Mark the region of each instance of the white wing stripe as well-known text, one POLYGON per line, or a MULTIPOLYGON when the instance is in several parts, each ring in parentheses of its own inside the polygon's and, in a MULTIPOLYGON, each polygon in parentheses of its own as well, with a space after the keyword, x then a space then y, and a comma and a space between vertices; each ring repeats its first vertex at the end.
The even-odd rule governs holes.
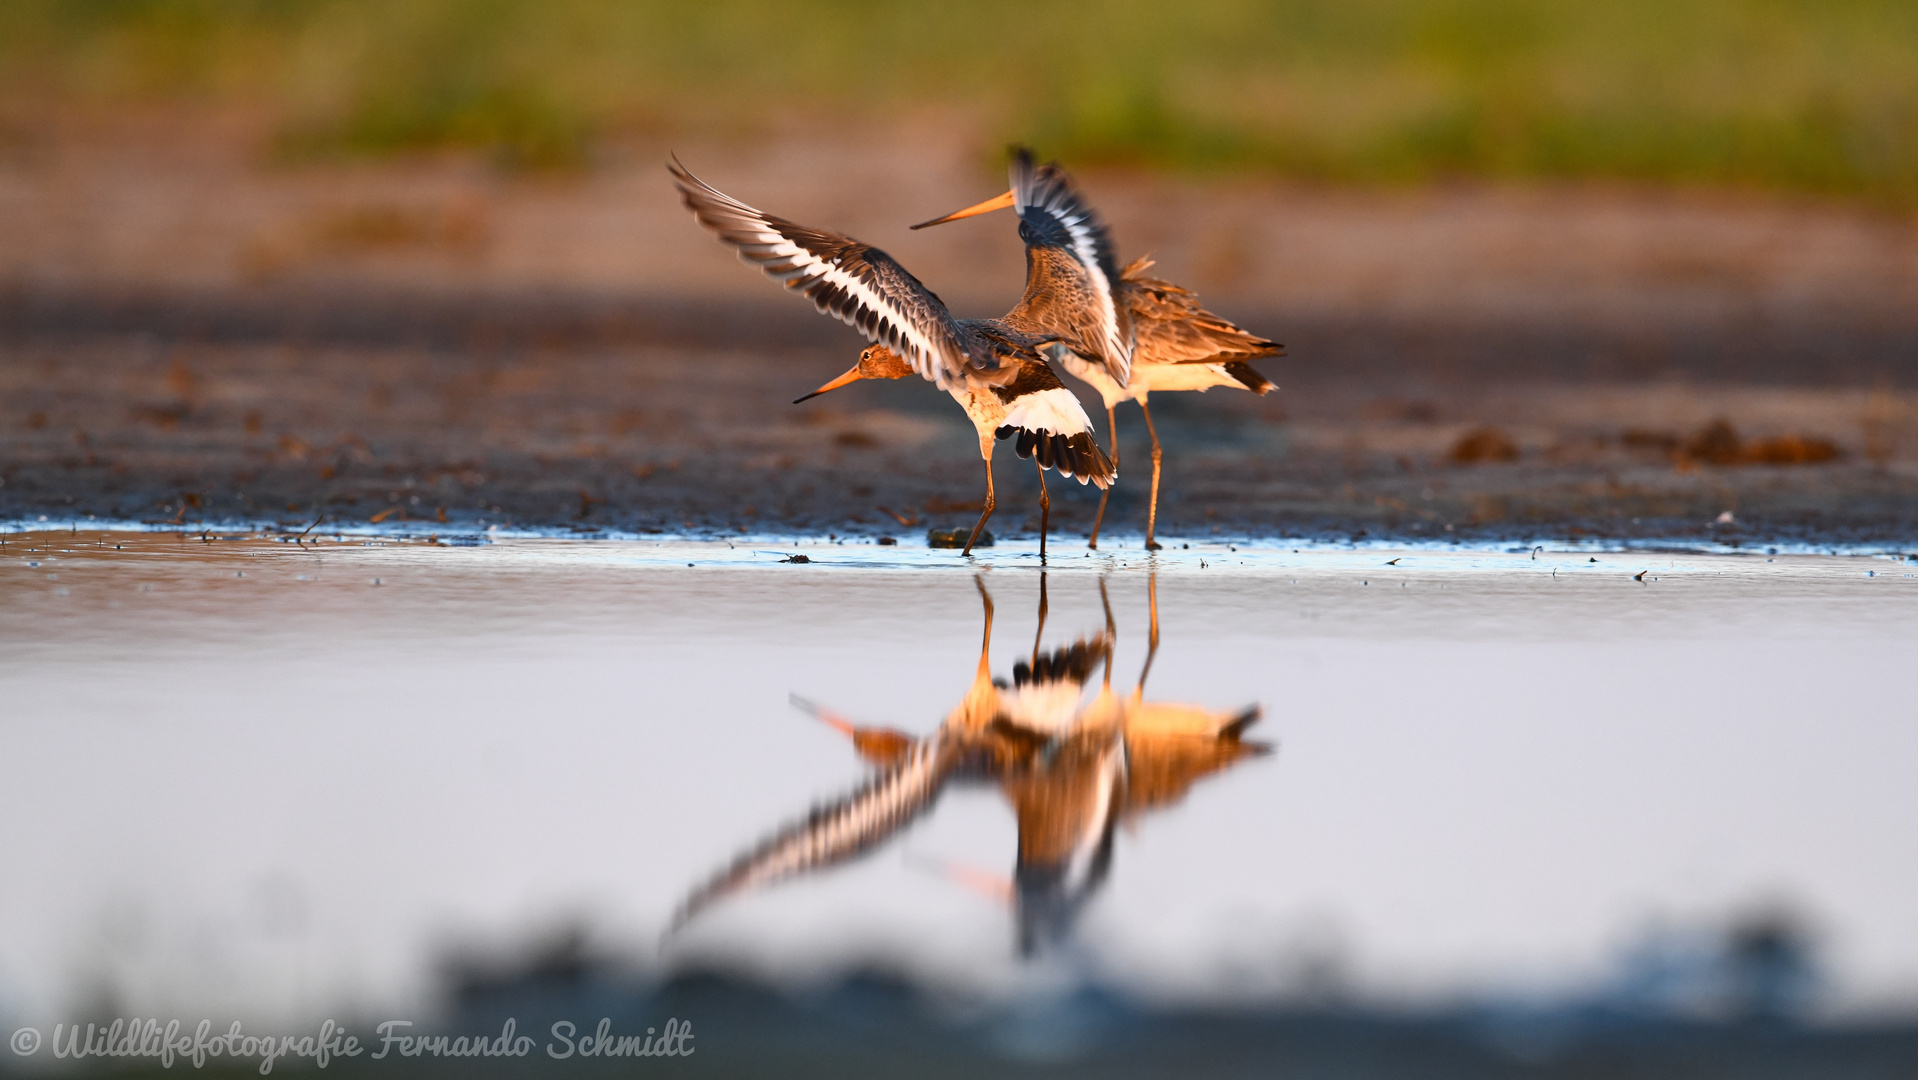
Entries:
POLYGON ((793 875, 849 859, 887 839, 928 807, 944 784, 947 745, 939 735, 915 745, 906 760, 879 776, 843 800, 816 808, 805 820, 784 829, 689 895, 674 918, 673 927, 679 927, 720 898, 760 887, 793 875))
MULTIPOLYGON (((915 371, 946 391, 971 361, 957 341, 940 341, 936 328, 924 325, 878 282, 871 282, 821 257, 783 233, 767 215, 705 184, 676 164, 672 169, 688 204, 700 221, 727 243, 735 247, 742 261, 758 266, 771 278, 811 298, 816 309, 856 328, 869 338, 904 354, 915 371)), ((882 252, 860 245, 860 249, 881 261, 870 264, 878 276, 904 272, 882 252)), ((938 306, 937 299, 929 294, 917 298, 938 306)), ((856 246, 849 238, 826 234, 856 246)), ((942 308, 934 318, 946 316, 942 308)))
POLYGON ((811 295, 817 309, 861 330, 880 333, 891 339, 883 343, 902 346, 915 371, 945 390, 946 381, 936 345, 881 294, 856 277, 779 235, 759 233, 766 254, 755 254, 745 245, 739 245, 741 260, 759 265, 766 273, 792 289, 811 295), (823 281, 853 297, 857 304, 845 313, 833 311, 828 301, 814 294, 815 287, 823 281), (888 326, 867 326, 861 316, 882 318, 888 326))
POLYGON ((1062 223, 1073 238, 1075 254, 1086 269, 1095 287, 1101 325, 1105 338, 1105 352, 1119 368, 1115 373, 1122 385, 1128 381, 1131 358, 1130 351, 1120 337, 1113 297, 1113 287, 1100 264, 1093 230, 1087 227, 1087 215, 1083 213, 1069 213, 1055 205, 1055 200, 1047 200, 1041 207, 1062 223))

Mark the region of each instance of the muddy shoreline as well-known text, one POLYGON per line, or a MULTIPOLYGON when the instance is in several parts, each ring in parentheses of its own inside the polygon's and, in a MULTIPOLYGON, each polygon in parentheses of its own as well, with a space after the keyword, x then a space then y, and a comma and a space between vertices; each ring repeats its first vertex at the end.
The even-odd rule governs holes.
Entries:
MULTIPOLYGON (((909 128, 784 136, 751 145, 635 145, 570 179, 520 179, 464 157, 272 167, 260 154, 261 131, 171 117, 49 128, 33 153, 0 158, 0 518, 306 526, 314 520, 698 535, 912 535, 970 523, 984 486, 970 432, 950 402, 919 384, 863 385, 794 408, 790 400, 849 367, 862 341, 741 266, 686 218, 660 168, 669 150, 768 209, 882 244, 965 315, 1004 311, 1017 296, 1023 256, 1010 226, 907 231, 904 224, 978 199, 1000 181, 961 145, 909 128)), ((1166 445, 1162 531, 1177 536, 1688 538, 1896 544, 1918 541, 1918 230, 1911 221, 1836 204, 1593 186, 1345 190, 1107 170, 1082 175, 1128 257, 1150 252, 1164 276, 1198 289, 1213 309, 1289 346, 1289 356, 1260 364, 1281 392, 1163 396, 1154 407, 1166 445)), ((1142 533, 1150 471, 1142 422, 1130 405, 1121 411, 1121 477, 1110 515, 1117 537, 1142 533)), ((1038 526, 1031 466, 1001 452, 996 533, 1018 536, 1038 526)), ((1097 497, 1070 483, 1052 485, 1061 535, 1088 529, 1097 497)))
MULTIPOLYGON (((790 399, 848 366, 859 344, 850 332, 795 305, 564 293, 414 297, 363 290, 174 293, 15 289, 0 304, 0 518, 282 525, 402 522, 649 534, 912 535, 971 522, 982 483, 968 428, 944 398, 914 384, 865 385, 795 408, 790 399)), ((1161 528, 1164 535, 1432 540, 1540 537, 1901 544, 1918 536, 1918 401, 1918 323, 1710 325, 1334 319, 1274 311, 1249 321, 1282 328, 1292 355, 1262 364, 1283 390, 1260 400, 1244 394, 1172 395, 1154 404, 1167 452, 1161 528), (1778 464, 1759 449, 1790 440, 1829 447, 1829 460, 1778 464)), ((1121 410, 1121 479, 1110 510, 1114 536, 1142 533, 1149 449, 1135 409, 1121 410)), ((995 531, 1017 536, 1038 526, 1031 467, 1006 451, 994 459, 1002 495, 995 531)), ((1055 526, 1063 537, 1089 529, 1096 493, 1055 481, 1055 526)))

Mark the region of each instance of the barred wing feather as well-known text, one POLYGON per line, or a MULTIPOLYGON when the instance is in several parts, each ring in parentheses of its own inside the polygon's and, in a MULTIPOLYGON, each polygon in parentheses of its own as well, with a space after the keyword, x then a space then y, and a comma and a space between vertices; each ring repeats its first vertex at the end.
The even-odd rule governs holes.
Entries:
POLYGON ((668 166, 684 201, 701 225, 738 250, 740 257, 791 289, 810 298, 818 310, 854 327, 868 339, 903 355, 917 373, 946 390, 969 367, 994 371, 999 363, 987 348, 972 347, 939 298, 885 252, 838 233, 807 227, 764 213, 707 185, 675 161, 668 166))
POLYGON ((1079 196, 1065 173, 1055 165, 1035 166, 1028 150, 1016 150, 1012 166, 1012 188, 1021 222, 1049 243, 1067 248, 1086 270, 1092 290, 1101 348, 1110 373, 1123 385, 1128 381, 1134 344, 1115 297, 1120 278, 1107 226, 1094 209, 1079 196))
POLYGON ((788 878, 848 861, 878 846, 930 807, 935 800, 949 771, 952 758, 947 741, 938 736, 916 743, 903 759, 848 796, 815 808, 806 818, 788 826, 742 856, 688 896, 673 919, 670 929, 675 931, 716 901, 788 878))

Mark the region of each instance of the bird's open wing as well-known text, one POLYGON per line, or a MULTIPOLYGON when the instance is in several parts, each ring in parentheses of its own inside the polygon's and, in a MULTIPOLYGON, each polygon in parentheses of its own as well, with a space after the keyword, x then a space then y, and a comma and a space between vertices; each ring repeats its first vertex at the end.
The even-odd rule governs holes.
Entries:
POLYGON ((1036 167, 1028 150, 1016 149, 1011 167, 1014 204, 1022 224, 1048 243, 1067 248, 1087 271, 1101 350, 1110 373, 1123 385, 1129 378, 1133 345, 1125 315, 1116 298, 1120 277, 1108 230, 1098 213, 1076 193, 1067 174, 1054 163, 1036 167))
POLYGON ((956 323, 938 298, 885 252, 838 233, 806 227, 757 210, 710 187, 675 161, 668 166, 686 205, 701 224, 738 251, 742 261, 758 266, 771 278, 810 298, 818 309, 854 327, 871 341, 885 345, 906 358, 917 373, 945 389, 970 366, 983 370, 996 370, 998 360, 983 348, 969 351, 956 323))
POLYGON ((675 931, 716 901, 790 877, 847 861, 882 843, 932 805, 950 770, 953 757, 946 739, 937 736, 918 742, 904 758, 850 795, 815 808, 805 819, 787 826, 742 856, 686 897, 670 926, 675 931))

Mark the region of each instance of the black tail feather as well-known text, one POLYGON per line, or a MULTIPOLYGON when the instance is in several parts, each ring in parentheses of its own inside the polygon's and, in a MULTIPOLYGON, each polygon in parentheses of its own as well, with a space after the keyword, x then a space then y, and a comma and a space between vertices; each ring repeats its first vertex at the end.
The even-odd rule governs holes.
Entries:
POLYGON ((1262 711, 1260 706, 1252 705, 1243 710, 1220 729, 1220 736, 1237 740, 1245 730, 1260 719, 1262 711))
POLYGON ((1225 372, 1237 380, 1249 390, 1262 396, 1278 387, 1251 367, 1249 363, 1238 361, 1224 364, 1225 372))
POLYGON ((1110 642, 1102 635, 1093 639, 1081 639, 1068 646, 1038 655, 1036 667, 1023 660, 1015 662, 1013 669, 1013 686, 1059 682, 1084 683, 1090 678, 1092 670, 1110 654, 1110 642))
POLYGON ((1116 469, 1088 431, 1070 435, 1016 428, 1009 425, 998 428, 995 433, 997 438, 1003 440, 1016 435, 1015 450, 1021 459, 1037 456, 1041 465, 1084 484, 1091 483, 1104 490, 1116 479, 1116 469))

